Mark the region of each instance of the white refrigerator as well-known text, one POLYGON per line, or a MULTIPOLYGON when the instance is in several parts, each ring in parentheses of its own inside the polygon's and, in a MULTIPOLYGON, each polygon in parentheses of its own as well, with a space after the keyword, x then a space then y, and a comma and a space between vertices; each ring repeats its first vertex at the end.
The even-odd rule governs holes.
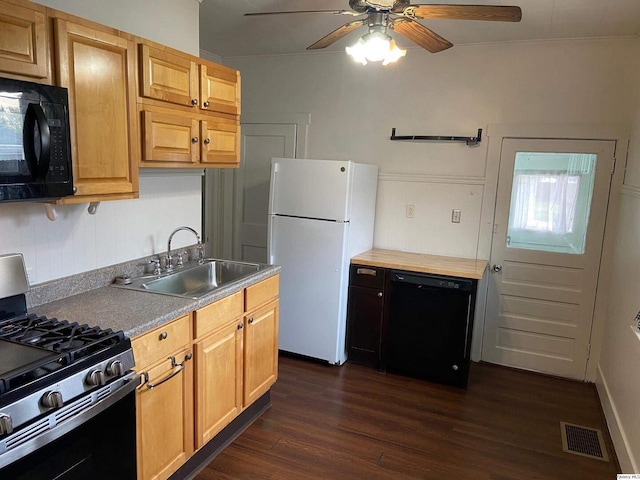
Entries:
POLYGON ((268 230, 268 252, 270 264, 281 265, 280 290, 279 349, 285 351, 319 359, 338 365, 346 361, 346 322, 349 264, 351 257, 372 248, 377 184, 377 166, 346 161, 272 158, 268 230))

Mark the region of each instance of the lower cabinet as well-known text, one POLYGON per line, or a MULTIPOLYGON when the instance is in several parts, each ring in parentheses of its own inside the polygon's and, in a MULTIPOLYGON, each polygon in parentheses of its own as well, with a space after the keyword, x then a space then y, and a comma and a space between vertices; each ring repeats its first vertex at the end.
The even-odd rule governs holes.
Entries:
POLYGON ((137 371, 144 379, 137 391, 137 434, 138 480, 157 480, 166 479, 182 465, 193 453, 193 365, 191 352, 190 317, 184 316, 170 323, 136 338, 132 341, 137 371))
POLYGON ((277 380, 278 314, 278 275, 196 311, 194 315, 196 364, 196 447, 200 448, 224 428, 243 410, 267 391, 277 380))
POLYGON ((350 283, 348 293, 347 330, 347 347, 349 360, 355 363, 376 367, 380 367, 384 299, 385 269, 366 266, 352 265, 350 269, 350 283))
POLYGON ((232 295, 194 312, 196 371, 196 393, 195 397, 196 407, 196 447, 201 448, 236 417, 242 411, 242 383, 243 325, 242 321, 243 309, 243 291, 232 295))
POLYGON ((277 379, 278 357, 278 308, 279 276, 275 275, 133 339, 132 344, 136 361, 136 370, 144 379, 137 392, 138 480, 166 480, 193 455, 194 451, 203 447, 250 405, 268 391, 277 379))

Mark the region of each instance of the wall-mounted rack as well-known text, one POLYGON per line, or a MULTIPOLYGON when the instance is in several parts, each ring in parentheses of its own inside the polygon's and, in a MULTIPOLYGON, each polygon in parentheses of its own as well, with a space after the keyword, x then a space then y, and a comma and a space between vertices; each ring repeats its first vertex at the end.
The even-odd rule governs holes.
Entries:
POLYGON ((481 142, 482 129, 478 129, 477 136, 473 137, 449 136, 419 136, 415 135, 411 136, 400 136, 396 135, 396 128, 392 128, 390 140, 417 140, 436 141, 459 142, 466 142, 467 145, 470 146, 476 145, 481 142))

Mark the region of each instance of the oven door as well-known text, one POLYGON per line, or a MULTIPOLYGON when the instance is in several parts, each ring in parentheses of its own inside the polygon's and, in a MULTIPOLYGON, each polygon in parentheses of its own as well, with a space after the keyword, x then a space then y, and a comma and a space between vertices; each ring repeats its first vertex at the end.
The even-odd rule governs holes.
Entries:
POLYGON ((108 398, 92 411, 87 412, 87 417, 71 430, 10 464, 0 470, 0 478, 16 480, 101 480, 136 480, 136 444, 135 389, 141 380, 137 376, 119 390, 119 394, 108 398))

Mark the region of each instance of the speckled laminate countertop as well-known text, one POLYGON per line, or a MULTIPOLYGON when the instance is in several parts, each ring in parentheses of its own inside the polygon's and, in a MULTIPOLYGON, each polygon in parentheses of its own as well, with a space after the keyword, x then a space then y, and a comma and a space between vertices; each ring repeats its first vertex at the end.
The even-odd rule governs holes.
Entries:
POLYGON ((487 266, 488 261, 480 259, 471 259, 425 254, 414 253, 380 249, 372 249, 356 256, 351 259, 352 264, 364 265, 426 273, 445 275, 474 279, 481 279, 487 266))
POLYGON ((174 319, 261 281, 280 272, 280 266, 270 266, 257 273, 239 281, 228 284, 199 299, 195 300, 155 293, 124 289, 111 286, 106 286, 30 308, 30 313, 82 323, 103 328, 110 328, 115 331, 122 330, 128 337, 135 337, 174 319))

